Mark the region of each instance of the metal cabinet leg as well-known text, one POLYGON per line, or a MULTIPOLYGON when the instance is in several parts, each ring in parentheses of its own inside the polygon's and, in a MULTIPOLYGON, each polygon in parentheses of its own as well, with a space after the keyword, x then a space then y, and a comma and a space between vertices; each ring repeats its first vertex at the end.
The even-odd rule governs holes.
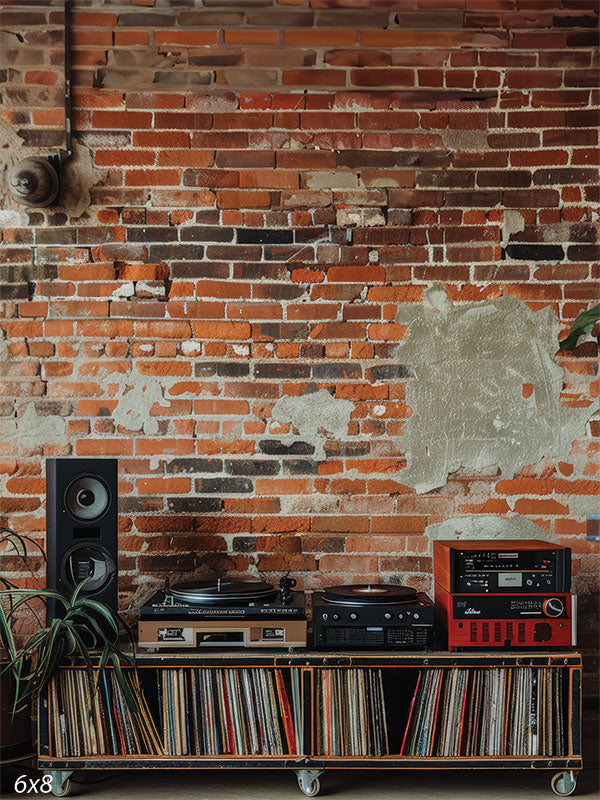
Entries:
POLYGON ((572 769, 555 773, 551 780, 551 787, 554 793, 562 797, 572 795, 576 789, 577 779, 577 774, 572 769))
POLYGON ((308 797, 314 797, 318 795, 320 790, 320 784, 319 777, 323 774, 324 770, 304 769, 295 770, 300 790, 308 797))
POLYGON ((44 770, 44 777, 49 776, 50 778, 51 793, 57 797, 64 797, 69 795, 71 790, 71 782, 70 777, 73 773, 73 770, 44 770))

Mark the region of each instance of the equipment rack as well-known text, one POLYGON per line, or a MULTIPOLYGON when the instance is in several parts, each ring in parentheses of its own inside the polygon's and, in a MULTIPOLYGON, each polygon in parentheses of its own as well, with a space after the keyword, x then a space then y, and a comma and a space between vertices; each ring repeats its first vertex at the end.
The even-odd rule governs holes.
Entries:
POLYGON ((184 667, 250 668, 254 667, 277 668, 296 667, 302 669, 303 715, 304 736, 303 755, 291 756, 248 755, 194 756, 106 755, 57 758, 51 754, 48 696, 40 702, 38 721, 38 768, 51 777, 53 795, 66 797, 70 790, 70 775, 76 770, 228 768, 233 769, 289 769, 296 773, 300 790, 311 798, 319 793, 319 777, 329 769, 531 769, 556 771, 551 780, 551 788, 558 796, 568 796, 575 791, 578 771, 583 767, 581 741, 581 685, 582 663, 581 654, 573 652, 472 652, 464 653, 432 652, 345 652, 281 651, 186 653, 161 652, 137 654, 136 663, 139 670, 184 667), (559 756, 488 756, 443 758, 390 755, 379 757, 348 757, 315 755, 314 672, 319 667, 409 668, 438 667, 559 667, 565 671, 568 683, 567 752, 559 756))

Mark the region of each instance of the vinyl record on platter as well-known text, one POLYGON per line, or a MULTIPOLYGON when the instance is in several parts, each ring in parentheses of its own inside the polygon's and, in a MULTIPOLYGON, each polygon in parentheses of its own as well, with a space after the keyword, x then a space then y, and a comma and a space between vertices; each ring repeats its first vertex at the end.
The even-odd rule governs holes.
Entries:
POLYGON ((225 578, 212 581, 193 581, 174 584, 169 590, 170 594, 177 599, 193 604, 212 605, 247 604, 260 601, 267 602, 275 598, 277 591, 272 585, 261 581, 237 581, 225 578))
POLYGON ((322 595, 323 600, 329 603, 344 605, 384 605, 414 602, 417 595, 417 591, 409 587, 390 584, 359 584, 357 585, 340 585, 326 588, 322 595))

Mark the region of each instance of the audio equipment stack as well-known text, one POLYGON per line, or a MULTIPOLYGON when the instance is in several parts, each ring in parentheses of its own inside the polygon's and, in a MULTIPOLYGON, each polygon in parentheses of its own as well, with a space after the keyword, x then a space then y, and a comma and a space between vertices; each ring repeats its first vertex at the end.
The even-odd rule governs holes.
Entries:
POLYGON ((183 648, 189 649, 224 648, 292 648, 307 647, 307 629, 304 593, 291 591, 297 581, 283 576, 278 588, 259 580, 237 580, 222 578, 212 581, 195 581, 173 585, 157 592, 142 606, 138 626, 138 646, 151 650, 183 648))
POLYGON ((424 650, 433 648, 434 605, 428 596, 409 587, 390 584, 335 585, 313 595, 313 635, 315 648, 322 650, 366 649, 383 650, 424 650))
POLYGON ((576 645, 577 598, 570 593, 571 549, 537 540, 485 541, 453 541, 434 541, 435 600, 436 617, 449 650, 469 648, 496 648, 567 647, 576 645))
MULTIPOLYGON (((118 608, 118 570, 117 566, 118 538, 118 459, 48 458, 46 462, 46 518, 48 561, 47 566, 47 587, 69 597, 79 583, 87 578, 82 594, 104 603, 116 612, 118 608)), ((48 605, 49 620, 62 613, 62 605, 51 600, 48 605)))

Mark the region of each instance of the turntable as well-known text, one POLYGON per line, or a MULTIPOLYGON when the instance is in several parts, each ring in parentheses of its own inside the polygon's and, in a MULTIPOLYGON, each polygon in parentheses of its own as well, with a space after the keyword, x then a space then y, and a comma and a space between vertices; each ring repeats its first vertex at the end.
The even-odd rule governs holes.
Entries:
POLYGON ((296 581, 283 576, 278 588, 259 580, 234 580, 222 577, 214 581, 204 581, 180 583, 156 592, 141 608, 138 629, 138 645, 151 650, 187 648, 293 648, 306 646, 306 622, 304 593, 291 591, 296 581))
POLYGON ((361 584, 328 587, 324 592, 314 592, 313 597, 313 632, 315 648, 325 650, 362 649, 393 650, 424 650, 433 648, 434 605, 428 596, 409 587, 390 584, 361 584))

